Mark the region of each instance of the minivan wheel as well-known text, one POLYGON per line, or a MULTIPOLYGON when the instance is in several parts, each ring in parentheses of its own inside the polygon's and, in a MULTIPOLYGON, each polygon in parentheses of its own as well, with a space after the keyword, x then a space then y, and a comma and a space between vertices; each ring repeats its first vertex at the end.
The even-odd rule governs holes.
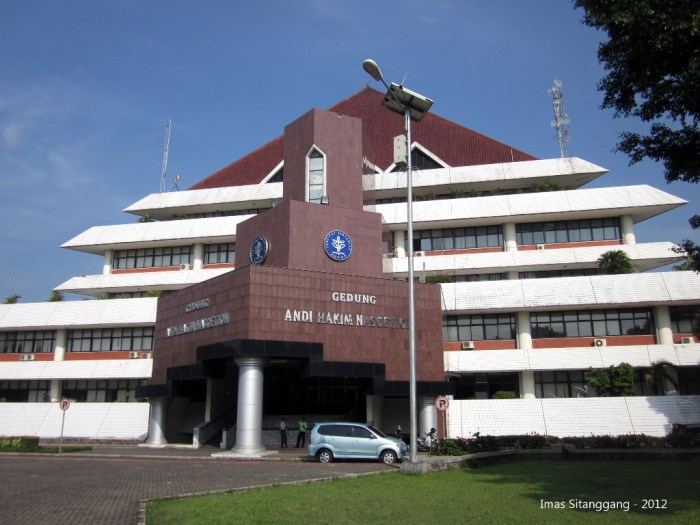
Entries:
POLYGON ((327 449, 322 449, 317 452, 316 456, 317 460, 321 463, 328 463, 332 461, 333 461, 333 455, 331 451, 327 449))
POLYGON ((382 453, 380 458, 383 463, 387 465, 391 465, 395 463, 397 459, 397 458, 396 454, 392 451, 391 450, 387 450, 382 453))

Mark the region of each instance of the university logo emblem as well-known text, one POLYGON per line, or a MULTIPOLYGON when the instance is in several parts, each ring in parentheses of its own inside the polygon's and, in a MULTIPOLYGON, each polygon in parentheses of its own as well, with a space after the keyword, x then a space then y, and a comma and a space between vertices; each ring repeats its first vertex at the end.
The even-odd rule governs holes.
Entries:
POLYGON ((348 259, 352 252, 352 242, 349 236, 345 233, 339 230, 335 230, 328 233, 324 241, 324 248, 327 255, 332 259, 336 261, 344 261, 348 259))
POLYGON ((250 253, 250 260, 251 264, 258 265, 262 264, 266 257, 269 249, 269 244, 266 238, 262 236, 258 236, 253 242, 251 246, 250 253))

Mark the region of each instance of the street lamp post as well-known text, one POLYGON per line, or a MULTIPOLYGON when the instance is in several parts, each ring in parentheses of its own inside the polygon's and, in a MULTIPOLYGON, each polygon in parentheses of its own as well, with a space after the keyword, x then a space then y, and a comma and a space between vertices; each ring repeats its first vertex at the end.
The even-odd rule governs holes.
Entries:
POLYGON ((385 107, 404 116, 406 136, 407 192, 407 216, 408 256, 409 348, 409 388, 410 422, 410 461, 414 464, 417 460, 417 443, 416 374, 415 335, 415 307, 413 245, 412 190, 411 128, 411 120, 420 121, 432 105, 433 101, 394 83, 387 85, 379 67, 373 60, 368 59, 363 62, 363 68, 375 81, 381 81, 388 91, 382 103, 385 107))

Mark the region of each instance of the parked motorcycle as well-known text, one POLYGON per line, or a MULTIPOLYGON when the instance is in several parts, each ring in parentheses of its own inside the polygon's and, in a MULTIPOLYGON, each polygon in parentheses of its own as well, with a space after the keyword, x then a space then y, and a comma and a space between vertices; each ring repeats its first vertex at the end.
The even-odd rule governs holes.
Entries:
POLYGON ((418 451, 426 451, 431 452, 434 447, 437 443, 436 428, 432 428, 424 437, 417 436, 417 447, 418 451))

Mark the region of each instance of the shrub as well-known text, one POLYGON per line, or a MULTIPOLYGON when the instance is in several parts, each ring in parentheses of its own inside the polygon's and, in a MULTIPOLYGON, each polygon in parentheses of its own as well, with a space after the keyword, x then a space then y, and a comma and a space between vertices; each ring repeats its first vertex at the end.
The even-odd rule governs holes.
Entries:
POLYGON ((635 394, 634 386, 636 377, 636 373, 633 367, 629 363, 622 362, 618 366, 612 365, 607 369, 589 369, 584 375, 587 384, 596 389, 597 396, 604 397, 631 396, 635 394))
POLYGON ((33 451, 39 448, 39 438, 35 436, 22 436, 18 437, 5 437, 0 440, 0 451, 21 452, 33 451))
POLYGON ((460 437, 453 439, 444 439, 439 441, 435 450, 435 455, 454 456, 511 449, 537 449, 550 448, 552 444, 561 443, 573 445, 578 449, 628 449, 651 448, 700 448, 700 434, 695 434, 683 429, 675 429, 664 437, 655 437, 642 434, 576 436, 560 438, 536 434, 500 436, 487 436, 477 435, 470 438, 460 437))
POLYGON ((606 435, 575 437, 564 437, 561 441, 565 443, 572 444, 578 449, 588 448, 593 449, 632 449, 648 447, 663 447, 665 444, 665 438, 648 436, 644 434, 628 434, 615 436, 606 435))
POLYGON ((494 392, 493 399, 516 399, 517 396, 516 396, 515 392, 509 391, 501 391, 494 392))

